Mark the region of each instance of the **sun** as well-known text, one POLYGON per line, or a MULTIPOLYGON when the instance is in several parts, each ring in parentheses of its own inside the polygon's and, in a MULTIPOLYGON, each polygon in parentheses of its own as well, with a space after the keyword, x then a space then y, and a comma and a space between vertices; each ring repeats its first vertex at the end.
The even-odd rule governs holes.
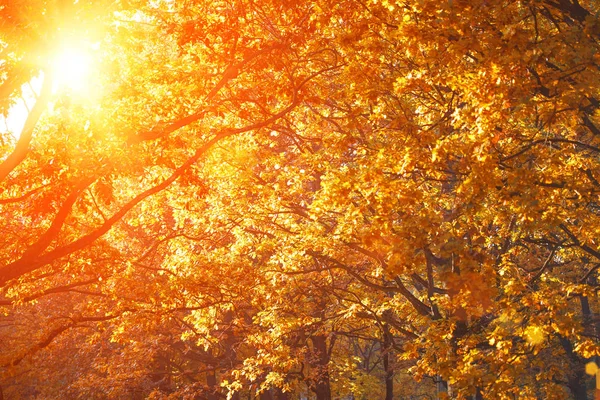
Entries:
POLYGON ((21 97, 10 108, 6 117, 0 116, 0 132, 8 131, 18 140, 26 120, 41 93, 43 83, 49 71, 52 81, 52 94, 55 95, 66 90, 77 97, 80 101, 84 98, 91 102, 97 99, 99 93, 98 84, 94 84, 94 74, 98 74, 97 68, 94 64, 94 50, 98 49, 99 45, 82 43, 66 42, 50 59, 49 68, 44 68, 42 72, 23 85, 21 89, 21 97))
POLYGON ((81 46, 66 46, 59 51, 54 59, 53 64, 54 92, 66 88, 78 92, 84 92, 90 85, 91 78, 90 73, 92 65, 92 58, 90 52, 81 46))

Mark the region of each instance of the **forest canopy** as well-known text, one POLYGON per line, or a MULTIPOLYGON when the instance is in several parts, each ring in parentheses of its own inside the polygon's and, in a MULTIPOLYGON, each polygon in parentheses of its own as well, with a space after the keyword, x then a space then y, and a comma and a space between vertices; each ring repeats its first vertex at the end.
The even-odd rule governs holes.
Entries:
POLYGON ((600 197, 600 3, 595 0, 260 0, 74 0, 0 0, 0 331, 0 399, 319 399, 590 399, 596 378, 586 374, 586 365, 600 355, 600 197))

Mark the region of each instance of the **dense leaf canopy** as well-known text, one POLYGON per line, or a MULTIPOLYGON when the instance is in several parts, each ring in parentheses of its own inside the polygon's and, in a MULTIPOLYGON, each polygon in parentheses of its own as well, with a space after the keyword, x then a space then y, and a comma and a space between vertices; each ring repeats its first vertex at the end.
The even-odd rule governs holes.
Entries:
POLYGON ((3 123, 0 134, 0 398, 219 399, 376 398, 585 399, 593 392, 594 378, 585 374, 585 364, 600 353, 600 280, 600 3, 594 0, 331 0, 126 1, 0 0, 0 111, 6 122, 22 116, 24 127, 3 123))

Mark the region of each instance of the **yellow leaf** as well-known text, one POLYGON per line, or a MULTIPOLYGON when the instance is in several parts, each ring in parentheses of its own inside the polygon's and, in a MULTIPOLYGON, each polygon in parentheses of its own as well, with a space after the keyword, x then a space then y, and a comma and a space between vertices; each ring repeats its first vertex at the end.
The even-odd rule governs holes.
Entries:
POLYGON ((586 374, 591 375, 596 375, 598 371, 598 367, 596 363, 594 362, 590 362, 586 364, 585 368, 586 374))
POLYGON ((525 337, 528 343, 533 346, 541 344, 545 341, 545 333, 542 327, 536 326, 529 326, 525 331, 525 337))

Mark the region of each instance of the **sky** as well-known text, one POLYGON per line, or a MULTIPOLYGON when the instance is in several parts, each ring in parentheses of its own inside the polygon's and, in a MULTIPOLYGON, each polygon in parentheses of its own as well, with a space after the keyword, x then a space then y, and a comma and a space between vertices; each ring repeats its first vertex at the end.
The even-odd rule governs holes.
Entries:
POLYGON ((35 102, 35 100, 39 94, 43 80, 43 76, 38 76, 22 86, 22 95, 14 105, 9 110, 7 118, 0 116, 0 132, 9 132, 15 139, 19 138, 28 115, 35 102))

